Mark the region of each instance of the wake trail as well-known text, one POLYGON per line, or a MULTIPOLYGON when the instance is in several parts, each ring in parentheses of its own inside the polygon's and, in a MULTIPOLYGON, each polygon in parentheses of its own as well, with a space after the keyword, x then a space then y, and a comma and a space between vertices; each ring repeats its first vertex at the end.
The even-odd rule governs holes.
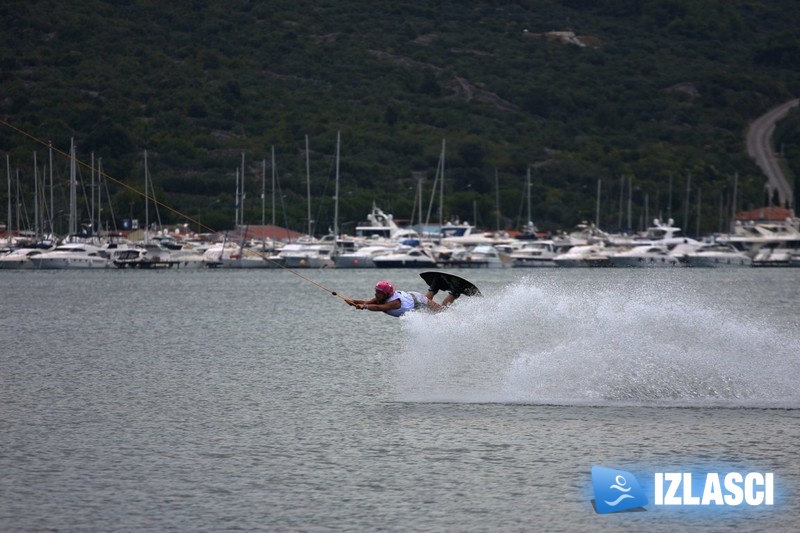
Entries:
POLYGON ((647 405, 800 408, 800 340, 795 328, 775 326, 767 318, 749 317, 675 281, 663 281, 656 287, 645 279, 632 283, 554 280, 544 281, 526 278, 487 298, 462 298, 447 312, 434 315, 412 313, 402 320, 407 334, 406 344, 396 360, 397 400, 415 402, 472 402, 577 405, 647 405))

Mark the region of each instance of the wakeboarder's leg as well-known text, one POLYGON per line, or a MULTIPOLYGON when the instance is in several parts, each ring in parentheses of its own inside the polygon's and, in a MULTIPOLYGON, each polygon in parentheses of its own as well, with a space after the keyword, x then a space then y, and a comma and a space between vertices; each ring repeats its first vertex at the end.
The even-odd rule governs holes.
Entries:
POLYGON ((426 293, 426 297, 433 303, 433 297, 438 293, 440 288, 441 282, 440 278, 437 275, 432 281, 426 293))
POLYGON ((443 299, 441 306, 444 308, 448 307, 451 304, 459 297, 459 294, 451 292, 449 292, 447 296, 443 299))
POLYGON ((444 308, 444 307, 436 302, 432 299, 428 298, 428 307, 432 312, 437 313, 445 309, 444 308))

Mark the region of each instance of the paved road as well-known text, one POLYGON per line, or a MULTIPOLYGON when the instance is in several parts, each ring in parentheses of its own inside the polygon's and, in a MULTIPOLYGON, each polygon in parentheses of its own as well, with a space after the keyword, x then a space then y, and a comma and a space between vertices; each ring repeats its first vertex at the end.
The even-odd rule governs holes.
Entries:
POLYGON ((789 111, 800 103, 800 99, 794 99, 771 110, 754 121, 750 126, 746 139, 748 154, 753 158, 766 175, 768 180, 767 185, 771 197, 777 189, 780 205, 793 205, 793 197, 791 187, 782 172, 772 145, 771 138, 775 128, 775 123, 784 117, 789 111))

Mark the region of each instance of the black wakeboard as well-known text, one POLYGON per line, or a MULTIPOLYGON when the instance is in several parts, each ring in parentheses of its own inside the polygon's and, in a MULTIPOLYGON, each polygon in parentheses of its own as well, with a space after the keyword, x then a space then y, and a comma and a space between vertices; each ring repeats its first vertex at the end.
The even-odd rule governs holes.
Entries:
POLYGON ((449 272, 439 271, 427 271, 420 273, 420 277, 427 283, 429 287, 434 287, 438 290, 445 290, 452 293, 457 296, 463 295, 468 296, 481 296, 481 292, 475 284, 465 278, 449 272))

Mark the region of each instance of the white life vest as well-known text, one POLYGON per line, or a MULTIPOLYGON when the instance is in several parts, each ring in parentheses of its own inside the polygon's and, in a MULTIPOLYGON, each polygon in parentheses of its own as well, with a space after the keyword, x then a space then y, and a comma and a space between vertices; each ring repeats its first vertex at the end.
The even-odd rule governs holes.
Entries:
POLYGON ((385 303, 400 299, 401 304, 400 308, 385 311, 385 313, 395 317, 399 317, 409 311, 425 307, 428 305, 428 300, 426 296, 418 292, 395 291, 393 295, 388 298, 385 303))

